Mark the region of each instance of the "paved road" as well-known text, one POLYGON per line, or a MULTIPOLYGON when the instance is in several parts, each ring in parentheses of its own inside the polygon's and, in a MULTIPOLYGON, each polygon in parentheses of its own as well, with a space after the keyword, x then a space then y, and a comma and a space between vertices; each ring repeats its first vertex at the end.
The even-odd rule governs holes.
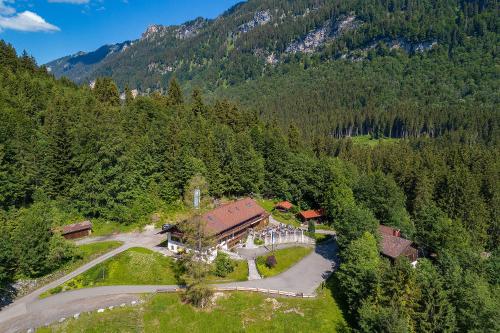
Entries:
MULTIPOLYGON (((65 282, 113 256, 131 247, 138 246, 154 248, 162 237, 152 230, 146 233, 122 235, 107 239, 115 239, 124 241, 124 245, 84 265, 68 275, 49 284, 18 300, 0 312, 0 332, 17 332, 22 331, 56 321, 63 317, 71 316, 76 313, 93 310, 111 305, 117 305, 137 298, 137 294, 157 292, 163 290, 172 290, 179 287, 175 285, 133 286, 113 286, 82 289, 62 293, 40 300, 39 295, 65 282)), ((220 287, 248 287, 273 289, 298 293, 313 294, 322 281, 335 269, 337 249, 336 243, 332 241, 318 245, 313 252, 287 271, 275 277, 256 280, 222 284, 216 285, 220 287)))
POLYGON ((317 245, 314 251, 288 270, 281 274, 274 277, 258 280, 229 283, 217 286, 226 287, 248 287, 272 289, 312 295, 320 284, 331 274, 336 267, 338 262, 337 255, 338 249, 335 242, 331 241, 317 245))

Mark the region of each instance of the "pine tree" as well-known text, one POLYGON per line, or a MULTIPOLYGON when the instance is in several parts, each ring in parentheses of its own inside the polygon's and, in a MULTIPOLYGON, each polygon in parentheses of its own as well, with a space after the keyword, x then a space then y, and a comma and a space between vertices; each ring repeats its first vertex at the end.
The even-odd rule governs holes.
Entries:
POLYGON ((168 93, 167 95, 169 100, 172 105, 179 105, 183 104, 183 94, 180 86, 176 78, 172 78, 169 84, 168 93))
POLYGON ((298 127, 294 124, 290 124, 288 131, 288 143, 289 147, 292 152, 296 153, 301 150, 302 143, 300 142, 302 141, 300 131, 298 127))
POLYGON ((420 295, 417 301, 416 316, 416 331, 425 333, 438 332, 451 332, 455 331, 455 315, 453 307, 449 301, 442 277, 438 273, 429 260, 421 259, 418 264, 416 272, 417 276, 416 280, 420 291, 420 295))
POLYGON ((380 260, 377 242, 374 236, 366 231, 361 237, 351 242, 347 247, 342 256, 343 260, 337 273, 340 283, 347 298, 350 313, 354 315, 364 299, 373 294, 379 280, 379 274, 378 272, 380 260))
POLYGON ((100 78, 96 79, 95 84, 93 91, 96 97, 100 102, 113 106, 120 106, 120 98, 118 89, 116 85, 112 79, 108 77, 103 77, 105 78, 100 78))
POLYGON ((194 89, 192 95, 192 108, 191 106, 192 112, 196 115, 200 115, 207 116, 207 108, 203 101, 202 92, 198 89, 194 89))
POLYGON ((126 105, 130 105, 133 102, 134 98, 130 89, 127 85, 125 88, 125 103, 126 105))

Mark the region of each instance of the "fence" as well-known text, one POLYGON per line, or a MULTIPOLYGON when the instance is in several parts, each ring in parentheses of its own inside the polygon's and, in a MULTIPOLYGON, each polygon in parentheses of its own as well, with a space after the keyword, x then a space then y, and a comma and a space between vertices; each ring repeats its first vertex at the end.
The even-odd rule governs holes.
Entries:
MULTIPOLYGON (((214 290, 222 292, 227 291, 240 291, 255 292, 262 293, 270 295, 290 297, 309 298, 314 298, 316 295, 306 295, 308 294, 290 292, 279 290, 268 289, 264 288, 242 287, 215 287, 214 290)), ((184 288, 177 288, 173 289, 159 289, 155 292, 160 293, 169 293, 180 292, 184 290, 184 288)))
POLYGON ((271 245, 293 243, 309 244, 313 245, 315 244, 315 240, 308 236, 304 235, 303 231, 297 231, 293 231, 279 232, 274 233, 273 237, 270 235, 266 235, 264 238, 264 245, 269 246, 271 245))

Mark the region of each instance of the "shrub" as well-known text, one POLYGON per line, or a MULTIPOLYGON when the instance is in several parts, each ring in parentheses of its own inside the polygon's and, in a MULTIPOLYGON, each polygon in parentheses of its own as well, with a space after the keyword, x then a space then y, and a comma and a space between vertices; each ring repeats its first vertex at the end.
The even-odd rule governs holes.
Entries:
POLYGON ((203 283, 197 283, 188 285, 186 289, 183 294, 183 300, 188 303, 192 304, 194 306, 201 308, 205 308, 208 304, 211 297, 213 293, 213 289, 207 285, 203 283))
POLYGON ((266 266, 269 268, 274 268, 276 266, 277 262, 276 257, 273 255, 269 255, 266 259, 266 266))
POLYGON ((311 220, 311 221, 308 222, 308 232, 313 233, 315 233, 316 225, 315 227, 315 222, 311 220))
POLYGON ((255 238, 254 240, 254 244, 257 245, 263 245, 264 243, 264 241, 263 240, 259 238, 255 238))
POLYGON ((49 244, 49 252, 47 258, 47 267, 53 270, 59 268, 67 262, 82 257, 78 250, 76 246, 72 243, 66 240, 59 234, 54 234, 51 238, 49 244))
POLYGON ((234 265, 233 263, 227 254, 220 252, 219 252, 214 262, 215 266, 215 275, 219 276, 220 277, 225 277, 230 273, 234 271, 234 265))

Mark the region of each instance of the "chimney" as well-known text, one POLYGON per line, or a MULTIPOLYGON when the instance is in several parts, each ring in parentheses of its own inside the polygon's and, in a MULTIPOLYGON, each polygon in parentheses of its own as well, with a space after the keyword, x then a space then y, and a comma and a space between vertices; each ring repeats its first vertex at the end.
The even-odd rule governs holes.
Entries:
POLYGON ((398 237, 400 237, 400 230, 398 229, 393 229, 393 236, 398 237))

